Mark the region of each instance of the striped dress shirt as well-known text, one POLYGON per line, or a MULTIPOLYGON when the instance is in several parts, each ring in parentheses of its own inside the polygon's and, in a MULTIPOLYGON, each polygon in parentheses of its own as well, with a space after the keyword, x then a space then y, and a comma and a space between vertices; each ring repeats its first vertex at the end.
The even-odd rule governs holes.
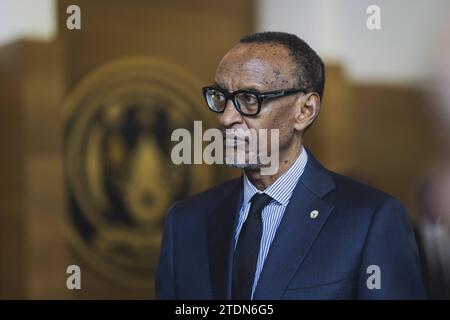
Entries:
POLYGON ((244 173, 243 177, 244 181, 243 195, 243 199, 239 214, 239 218, 234 239, 234 249, 236 247, 240 231, 248 215, 250 207, 250 199, 257 193, 265 193, 274 199, 269 204, 265 206, 262 212, 263 228, 261 242, 254 279, 251 298, 253 298, 256 286, 266 258, 278 227, 281 221, 294 189, 305 168, 308 158, 306 150, 302 147, 301 153, 294 163, 289 169, 264 191, 259 191, 250 181, 244 173))

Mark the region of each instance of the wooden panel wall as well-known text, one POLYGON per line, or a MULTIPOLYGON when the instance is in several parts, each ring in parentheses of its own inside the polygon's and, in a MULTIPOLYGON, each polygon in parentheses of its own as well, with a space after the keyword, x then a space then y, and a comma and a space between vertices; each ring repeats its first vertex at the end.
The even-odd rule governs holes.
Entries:
POLYGON ((65 295, 65 266, 63 233, 65 208, 64 210, 62 169, 60 107, 64 88, 64 83, 61 48, 57 43, 45 43, 29 41, 21 41, 0 49, 0 66, 1 72, 0 83, 0 131, 1 141, 0 174, 0 298, 59 298, 65 295))

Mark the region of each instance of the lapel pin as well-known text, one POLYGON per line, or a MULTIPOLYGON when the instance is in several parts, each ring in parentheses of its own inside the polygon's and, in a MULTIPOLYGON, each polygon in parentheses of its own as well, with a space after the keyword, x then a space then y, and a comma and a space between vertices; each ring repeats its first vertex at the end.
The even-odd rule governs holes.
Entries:
POLYGON ((310 218, 312 219, 316 219, 318 217, 319 213, 317 210, 314 210, 310 212, 310 218))

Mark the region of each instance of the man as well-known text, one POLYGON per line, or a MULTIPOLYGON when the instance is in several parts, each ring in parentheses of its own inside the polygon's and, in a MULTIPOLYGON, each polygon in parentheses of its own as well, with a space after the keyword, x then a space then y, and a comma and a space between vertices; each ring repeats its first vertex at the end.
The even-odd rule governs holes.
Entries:
MULTIPOLYGON (((217 113, 218 126, 221 130, 234 129, 279 129, 279 171, 273 175, 261 175, 262 164, 234 164, 244 169, 243 176, 177 203, 170 208, 166 221, 159 264, 156 276, 156 298, 168 299, 419 299, 424 297, 416 245, 406 211, 400 203, 388 195, 323 168, 310 152, 303 147, 303 135, 319 114, 325 81, 324 66, 320 58, 305 42, 294 35, 276 32, 265 32, 246 36, 222 58, 216 72, 214 85, 203 90, 209 108, 217 113)), ((231 149, 247 140, 226 140, 226 148, 231 149)))
POLYGON ((450 193, 450 170, 446 162, 441 165, 436 165, 435 172, 427 177, 427 181, 423 184, 418 193, 419 207, 421 216, 416 227, 415 234, 422 263, 422 276, 427 294, 427 297, 431 299, 450 299, 450 200, 448 196, 450 193))

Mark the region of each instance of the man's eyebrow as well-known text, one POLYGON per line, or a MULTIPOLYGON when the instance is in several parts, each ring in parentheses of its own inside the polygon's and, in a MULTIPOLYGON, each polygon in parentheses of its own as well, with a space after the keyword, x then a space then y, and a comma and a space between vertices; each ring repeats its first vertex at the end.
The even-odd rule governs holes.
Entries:
POLYGON ((243 90, 248 90, 253 91, 260 92, 262 91, 255 86, 246 86, 240 89, 243 90))
POLYGON ((227 90, 225 88, 215 81, 213 85, 218 88, 223 90, 227 90))

